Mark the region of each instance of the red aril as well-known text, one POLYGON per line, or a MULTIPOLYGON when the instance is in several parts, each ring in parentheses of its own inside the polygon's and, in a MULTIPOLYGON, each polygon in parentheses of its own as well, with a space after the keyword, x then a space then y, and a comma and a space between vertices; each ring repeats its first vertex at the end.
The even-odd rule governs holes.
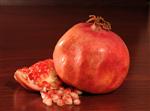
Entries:
POLYGON ((15 72, 14 77, 21 85, 27 89, 38 91, 43 90, 41 89, 46 90, 51 88, 52 87, 58 87, 61 83, 61 82, 58 78, 56 74, 53 62, 51 59, 46 59, 48 60, 40 61, 38 62, 28 68, 29 67, 25 67, 21 69, 19 69, 15 72), (45 89, 46 88, 48 89, 45 89))
POLYGON ((102 17, 90 16, 91 18, 85 23, 79 23, 75 25, 64 34, 60 39, 56 45, 53 55, 53 58, 56 71, 58 75, 64 82, 81 90, 92 93, 104 93, 112 91, 118 88, 123 82, 128 72, 129 66, 129 53, 127 48, 125 44, 121 38, 118 35, 111 31, 111 27, 109 22, 105 21, 102 17))

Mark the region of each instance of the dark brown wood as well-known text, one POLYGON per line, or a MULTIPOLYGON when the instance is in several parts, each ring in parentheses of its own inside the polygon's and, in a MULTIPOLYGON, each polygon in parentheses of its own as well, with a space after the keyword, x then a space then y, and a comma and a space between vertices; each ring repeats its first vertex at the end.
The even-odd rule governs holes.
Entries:
POLYGON ((150 14, 148 14, 148 7, 114 7, 102 6, 94 8, 85 8, 57 7, 29 7, 0 7, 0 83, 0 111, 35 111, 33 110, 43 111, 85 111, 146 111, 150 110, 150 46, 150 14), (52 57, 53 50, 57 41, 65 31, 73 25, 79 22, 87 20, 89 14, 101 15, 112 23, 112 30, 121 36, 127 45, 130 51, 131 63, 129 72, 127 78, 122 86, 117 90, 111 93, 103 95, 84 95, 81 97, 82 103, 78 106, 69 106, 59 107, 54 105, 51 107, 46 107, 42 102, 38 93, 29 92, 25 90, 14 80, 13 75, 16 69, 25 66, 29 66, 37 61, 52 57))

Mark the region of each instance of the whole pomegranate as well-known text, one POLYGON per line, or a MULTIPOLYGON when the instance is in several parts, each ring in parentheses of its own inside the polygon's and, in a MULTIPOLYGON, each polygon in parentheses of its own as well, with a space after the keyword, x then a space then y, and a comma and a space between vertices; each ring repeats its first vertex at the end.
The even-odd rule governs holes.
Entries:
POLYGON ((110 23, 106 21, 101 17, 93 15, 91 15, 89 20, 85 23, 79 23, 75 25, 70 29, 61 37, 56 46, 53 55, 54 64, 56 71, 58 75, 64 82, 81 90, 92 93, 106 93, 114 90, 120 86, 123 82, 128 72, 129 66, 129 53, 127 48, 125 44, 121 38, 118 35, 111 31, 111 27, 110 23))

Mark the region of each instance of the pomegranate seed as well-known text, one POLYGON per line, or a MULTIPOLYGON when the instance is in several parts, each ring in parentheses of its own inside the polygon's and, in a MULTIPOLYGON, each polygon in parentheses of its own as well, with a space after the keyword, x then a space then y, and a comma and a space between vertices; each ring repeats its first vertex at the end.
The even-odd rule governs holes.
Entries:
POLYGON ((56 94, 52 94, 52 96, 51 97, 54 103, 57 103, 58 99, 60 99, 60 97, 56 94))
POLYGON ((77 93, 73 92, 70 93, 70 94, 73 99, 78 99, 79 97, 77 93))
POLYGON ((60 86, 59 89, 59 90, 64 91, 64 88, 60 86))
POLYGON ((48 81, 43 81, 42 84, 43 87, 50 88, 51 87, 50 83, 46 82, 48 81))
POLYGON ((43 92, 46 92, 47 90, 46 86, 45 88, 44 86, 42 89, 43 92))
POLYGON ((42 99, 46 98, 47 95, 45 94, 47 93, 41 92, 40 92, 42 99))
POLYGON ((73 103, 72 99, 70 95, 65 95, 61 98, 64 100, 65 104, 71 105, 73 103))
POLYGON ((52 104, 52 99, 50 98, 45 98, 44 100, 43 98, 43 104, 44 102, 47 106, 51 106, 52 104))
POLYGON ((57 94, 57 89, 51 89, 53 90, 53 94, 57 94))
POLYGON ((59 106, 63 106, 64 105, 64 101, 62 99, 58 99, 57 102, 58 107, 59 106))
POLYGON ((71 93, 71 89, 68 88, 64 90, 64 94, 70 94, 71 93))
POLYGON ((29 69, 26 67, 23 68, 19 70, 22 71, 24 73, 29 73, 29 69))
POLYGON ((81 103, 79 99, 76 99, 72 102, 76 105, 79 105, 81 103))
POLYGON ((32 73, 28 73, 30 74, 28 76, 30 80, 33 80, 34 76, 32 73))
POLYGON ((57 94, 60 96, 62 96, 64 92, 62 91, 64 90, 59 90, 61 89, 57 90, 57 94))

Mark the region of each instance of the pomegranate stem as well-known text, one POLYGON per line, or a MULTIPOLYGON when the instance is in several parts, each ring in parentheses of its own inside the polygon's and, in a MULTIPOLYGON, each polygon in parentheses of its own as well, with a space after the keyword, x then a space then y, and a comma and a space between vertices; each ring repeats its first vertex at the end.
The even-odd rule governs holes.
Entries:
POLYGON ((93 25, 91 26, 93 30, 99 31, 101 29, 107 30, 107 31, 111 30, 111 25, 108 21, 104 20, 105 19, 100 16, 90 15, 89 16, 89 20, 88 18, 87 23, 93 23, 93 25))

